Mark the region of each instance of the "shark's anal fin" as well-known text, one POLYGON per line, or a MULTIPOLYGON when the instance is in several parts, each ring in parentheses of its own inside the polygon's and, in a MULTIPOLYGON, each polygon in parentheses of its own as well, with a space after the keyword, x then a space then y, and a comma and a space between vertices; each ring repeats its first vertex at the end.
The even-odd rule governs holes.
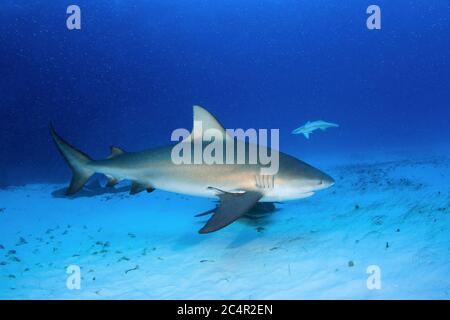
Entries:
MULTIPOLYGON (((230 224, 242 216, 254 206, 263 196, 263 194, 256 191, 246 191, 242 193, 237 193, 223 192, 219 193, 220 203, 213 215, 208 221, 203 228, 199 230, 200 234, 210 233, 221 229, 230 224)), ((223 191, 218 189, 216 190, 223 191)))
POLYGON ((130 195, 133 195, 141 192, 146 190, 149 193, 154 191, 155 189, 152 187, 148 185, 137 182, 133 182, 131 186, 130 193, 130 195))
POLYGON ((119 180, 111 176, 107 176, 108 180, 106 186, 110 188, 115 186, 115 185, 119 183, 119 180))

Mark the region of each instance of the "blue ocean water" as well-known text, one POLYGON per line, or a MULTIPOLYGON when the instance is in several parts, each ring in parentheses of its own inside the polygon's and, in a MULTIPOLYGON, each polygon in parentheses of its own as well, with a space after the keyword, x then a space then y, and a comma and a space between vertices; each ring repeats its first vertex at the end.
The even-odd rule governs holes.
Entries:
POLYGON ((1 93, 1 166, 8 168, 1 178, 4 184, 66 177, 66 172, 47 132, 50 121, 73 143, 95 157, 104 157, 111 143, 132 151, 168 143, 173 128, 190 128, 192 105, 197 103, 209 109, 226 127, 255 128, 281 128, 281 144, 300 148, 306 153, 332 150, 345 153, 355 149, 431 145, 447 142, 450 134, 449 121, 450 76, 449 5, 446 0, 418 3, 414 1, 378 1, 382 11, 382 30, 367 30, 366 25, 368 2, 343 4, 332 1, 264 1, 260 2, 222 1, 76 1, 82 10, 82 30, 70 31, 65 26, 69 1, 2 1, 0 33, 1 93), (327 134, 318 134, 313 142, 305 142, 289 132, 307 121, 317 119, 333 121, 341 125, 340 130, 327 134))
MULTIPOLYGON (((0 6, 0 186, 6 190, 24 185, 66 184, 71 174, 51 139, 48 128, 51 122, 63 137, 95 159, 107 158, 110 145, 117 145, 128 151, 137 151, 168 144, 173 129, 192 127, 192 105, 202 105, 218 118, 226 128, 280 128, 280 149, 327 170, 335 177, 337 193, 340 181, 349 192, 332 195, 332 191, 304 201, 313 209, 316 205, 343 215, 345 204, 352 208, 360 201, 375 178, 390 174, 393 165, 400 167, 392 181, 414 188, 421 183, 429 187, 420 200, 435 191, 447 198, 421 210, 429 214, 440 208, 448 211, 448 189, 442 181, 449 177, 447 161, 450 136, 450 4, 447 0, 413 1, 370 1, 347 2, 326 0, 210 1, 180 0, 126 1, 46 1, 3 0, 0 6), (340 124, 338 128, 314 132, 308 140, 300 135, 292 135, 291 131, 307 122, 320 119, 340 124), (370 30, 366 27, 367 7, 375 3, 381 7, 381 30, 370 30), (81 30, 68 30, 66 8, 74 3, 81 8, 81 30), (349 185, 346 175, 349 171, 353 175, 375 175, 349 185), (356 166, 370 162, 379 164, 360 170, 356 166), (413 177, 422 168, 424 173, 416 183, 413 177)), ((26 202, 20 207, 20 196, 3 194, 0 207, 5 207, 5 215, 15 208, 26 212, 26 202)), ((71 212, 86 205, 101 211, 101 204, 75 199, 62 207, 71 212)), ((402 215, 416 205, 412 191, 408 188, 400 202, 402 215)), ((377 205, 395 195, 395 188, 378 199, 376 192, 368 212, 375 221, 377 205)), ((50 197, 46 200, 32 202, 41 209, 59 207, 61 199, 50 197)), ((445 298, 450 285, 426 288, 432 297, 445 298)), ((416 297, 413 290, 398 292, 391 286, 388 298, 416 297)), ((337 291, 321 296, 319 288, 308 291, 312 297, 342 297, 337 291)), ((17 236, 4 231, 0 242, 15 244, 17 236)), ((164 201, 165 195, 148 195, 140 203, 164 201)), ((8 228, 6 223, 26 225, 20 218, 8 217, 0 228, 8 228)), ((21 285, 20 297, 34 297, 24 281, 21 285)), ((198 228, 182 225, 171 230, 196 233, 198 228)), ((187 240, 188 245, 203 250, 207 243, 187 240)), ((180 292, 174 295, 160 291, 160 297, 187 297, 180 292)), ((449 270, 448 264, 442 265, 435 280, 449 270)), ((447 231, 450 225, 446 217, 439 230, 447 231)), ((56 298, 64 295, 51 295, 41 288, 43 297, 56 298)), ((122 199, 119 206, 124 211, 130 199, 122 199)), ((51 195, 55 189, 44 187, 44 194, 51 195)), ((445 248, 449 239, 443 235, 441 243, 445 248)), ((246 239, 230 247, 246 246, 246 239)), ((243 297, 224 294, 212 298, 243 297)), ((312 231, 321 228, 310 222, 312 231)), ((344 231, 336 236, 348 239, 344 231)), ((207 201, 198 205, 207 210, 207 201)), ((268 235, 266 242, 278 237, 268 235)), ((31 189, 20 195, 34 194, 31 189)), ((259 297, 277 297, 268 293, 259 297)), ((13 293, 0 296, 15 297, 13 293)))

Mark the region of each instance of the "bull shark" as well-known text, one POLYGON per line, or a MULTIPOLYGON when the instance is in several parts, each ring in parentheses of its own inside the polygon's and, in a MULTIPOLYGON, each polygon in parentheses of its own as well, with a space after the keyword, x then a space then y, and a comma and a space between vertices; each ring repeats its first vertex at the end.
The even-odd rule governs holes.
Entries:
POLYGON ((188 195, 212 198, 218 198, 219 202, 216 208, 199 215, 212 214, 212 216, 198 232, 202 234, 214 232, 227 226, 246 214, 259 202, 271 202, 293 200, 309 197, 319 190, 327 188, 333 185, 334 181, 329 175, 290 155, 279 152, 279 166, 277 172, 272 176, 261 175, 262 164, 259 160, 254 164, 175 164, 171 156, 173 148, 179 143, 202 138, 196 130, 196 124, 202 123, 203 129, 213 129, 223 133, 224 139, 230 139, 229 135, 218 121, 208 111, 201 107, 193 106, 194 125, 190 136, 182 141, 175 144, 139 152, 126 152, 117 147, 111 147, 111 154, 108 158, 100 160, 94 160, 68 143, 59 136, 51 124, 50 132, 58 149, 72 171, 72 178, 66 194, 72 195, 81 190, 90 177, 95 173, 104 174, 108 180, 107 186, 112 187, 122 180, 131 180, 130 194, 136 194, 143 191, 151 192, 157 189, 188 195))
POLYGON ((332 127, 339 127, 339 125, 337 124, 326 122, 322 120, 317 120, 319 121, 315 121, 311 122, 309 121, 304 125, 292 131, 293 134, 302 134, 306 137, 305 138, 309 139, 311 133, 316 130, 321 129, 321 130, 325 130, 332 127))

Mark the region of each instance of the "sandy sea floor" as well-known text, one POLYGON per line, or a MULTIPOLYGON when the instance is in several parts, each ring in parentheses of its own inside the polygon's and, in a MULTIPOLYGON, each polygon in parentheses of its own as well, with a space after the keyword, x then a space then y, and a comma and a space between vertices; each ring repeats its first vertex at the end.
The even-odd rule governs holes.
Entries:
POLYGON ((62 194, 65 185, 33 184, 0 190, 0 299, 7 299, 203 299, 331 299, 335 298, 378 299, 429 298, 449 299, 450 288, 450 161, 445 151, 415 156, 404 153, 381 154, 373 157, 349 157, 331 165, 320 166, 336 179, 336 185, 307 199, 277 204, 277 211, 258 219, 244 219, 214 234, 204 235, 196 234, 208 217, 193 218, 196 214, 214 207, 214 201, 158 191, 131 196, 125 191, 128 187, 124 183, 114 191, 94 186, 73 198, 65 198, 62 194), (66 284, 68 276, 66 269, 70 264, 81 267, 81 290, 69 290, 66 284), (369 276, 366 271, 371 264, 381 269, 381 290, 368 290, 366 283, 369 276))

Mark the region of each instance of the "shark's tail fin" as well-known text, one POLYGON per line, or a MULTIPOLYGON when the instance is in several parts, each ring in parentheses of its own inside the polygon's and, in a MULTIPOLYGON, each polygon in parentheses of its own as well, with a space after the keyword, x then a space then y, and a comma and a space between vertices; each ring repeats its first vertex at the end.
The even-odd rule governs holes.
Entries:
POLYGON ((89 168, 89 164, 92 160, 86 155, 72 146, 61 138, 56 132, 52 126, 50 126, 50 131, 53 138, 60 152, 61 153, 71 169, 73 173, 72 179, 66 193, 68 195, 72 195, 79 191, 88 180, 95 172, 89 168))

